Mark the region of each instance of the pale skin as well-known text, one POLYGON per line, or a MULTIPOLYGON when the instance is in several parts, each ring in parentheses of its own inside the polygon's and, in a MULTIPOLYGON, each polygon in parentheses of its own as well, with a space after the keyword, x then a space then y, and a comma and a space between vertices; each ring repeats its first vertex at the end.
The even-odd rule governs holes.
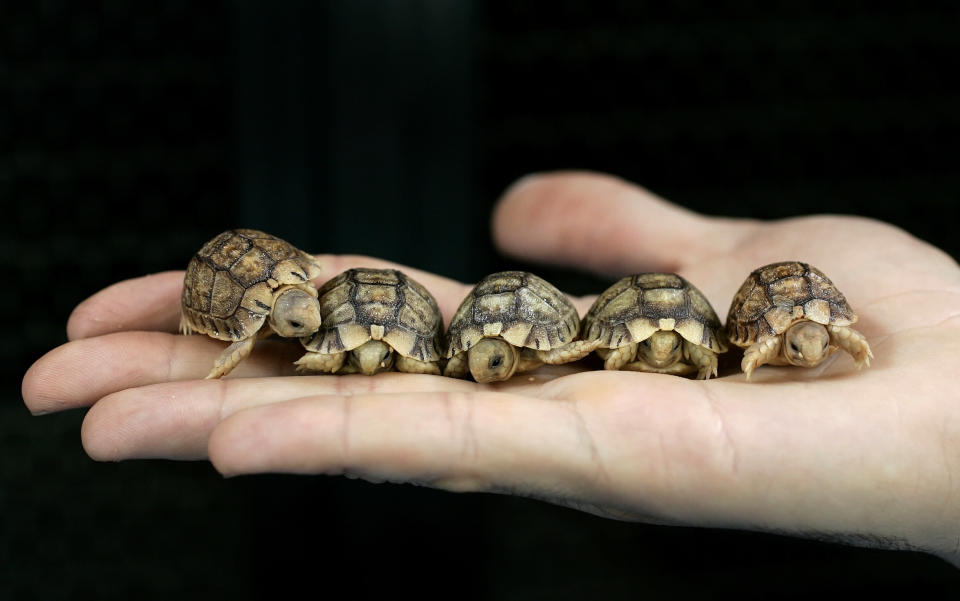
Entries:
POLYGON ((352 350, 326 354, 315 352, 308 352, 295 363, 297 372, 302 374, 319 373, 356 374, 372 375, 393 369, 408 373, 440 374, 440 370, 436 362, 426 362, 401 355, 383 341, 371 340, 352 350))
POLYGON ((612 349, 597 349, 598 355, 605 360, 604 368, 611 370, 625 370, 677 375, 684 375, 697 372, 697 378, 702 380, 717 375, 718 363, 715 353, 698 345, 685 340, 677 333, 672 331, 657 331, 644 340, 612 349))
MULTIPOLYGON (((205 337, 175 335, 182 273, 163 273, 116 284, 78 305, 68 324, 69 342, 38 360, 22 381, 25 403, 36 414, 90 406, 82 428, 82 442, 91 458, 107 461, 134 458, 207 459, 224 475, 270 472, 355 475, 373 481, 414 482, 452 491, 511 491, 619 519, 760 530, 899 548, 922 549, 960 566, 960 396, 953 375, 960 358, 960 269, 948 255, 892 226, 857 217, 815 216, 768 222, 708 217, 691 213, 622 180, 589 173, 557 173, 526 178, 506 192, 493 217, 494 237, 503 252, 530 260, 548 260, 616 276, 643 271, 677 272, 698 286, 716 307, 726 307, 747 274, 758 266, 780 260, 804 260, 822 269, 841 289, 860 318, 856 328, 868 339, 876 357, 869 369, 857 370, 849 354, 837 352, 814 368, 764 366, 755 370, 750 384, 741 372, 705 381, 630 371, 584 371, 583 363, 545 367, 494 385, 426 375, 387 373, 372 377, 334 376, 289 377, 302 348, 264 341, 264 347, 222 381, 202 379, 221 346, 205 337)), ((469 286, 403 267, 434 294, 448 322, 469 286)), ((356 265, 390 266, 381 261, 354 256, 321 256, 322 281, 356 265)), ((578 298, 574 302, 583 315, 593 298, 578 298)))
POLYGON ((873 354, 865 337, 858 331, 846 326, 825 325, 806 320, 802 320, 790 326, 782 335, 763 338, 746 349, 740 366, 749 381, 755 368, 765 364, 774 365, 791 365, 808 368, 817 366, 839 348, 849 353, 858 369, 869 365, 873 354))

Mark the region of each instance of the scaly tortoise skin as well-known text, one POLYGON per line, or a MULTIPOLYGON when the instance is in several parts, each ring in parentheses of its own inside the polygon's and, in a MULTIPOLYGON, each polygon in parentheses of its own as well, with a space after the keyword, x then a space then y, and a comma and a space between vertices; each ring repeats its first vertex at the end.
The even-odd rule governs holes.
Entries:
POLYGON ((520 271, 506 271, 488 275, 479 282, 463 301, 452 320, 447 333, 447 363, 443 374, 452 377, 466 377, 469 373, 478 382, 505 381, 515 373, 531 370, 543 364, 562 364, 580 359, 595 348, 596 344, 576 339, 579 332, 579 315, 570 300, 554 286, 534 274, 520 271))
POLYGON ((301 340, 308 352, 296 363, 298 372, 361 373, 369 375, 393 369, 404 372, 440 374, 439 362, 443 320, 435 298, 419 283, 400 271, 391 269, 353 268, 340 274, 323 285, 318 292, 322 324, 315 334, 301 340))
POLYGON ((236 229, 224 232, 207 242, 191 259, 186 271, 181 299, 180 329, 184 334, 199 333, 221 340, 234 342, 217 359, 207 378, 217 378, 227 374, 252 351, 255 340, 275 332, 284 337, 301 337, 315 332, 320 323, 320 314, 316 299, 316 288, 310 280, 320 274, 320 267, 313 257, 285 241, 260 231, 249 229, 236 229))
POLYGON ((746 279, 734 298, 727 317, 726 332, 730 342, 746 349, 741 366, 749 381, 754 369, 764 364, 814 367, 840 348, 848 352, 853 358, 857 367, 869 366, 873 354, 864 336, 850 326, 859 320, 843 295, 823 272, 808 264, 796 261, 786 261, 767 265, 754 270, 746 279))
POLYGON ((707 299, 698 289, 679 275, 668 273, 642 273, 622 278, 599 296, 583 319, 583 340, 598 341, 597 354, 605 360, 605 368, 681 375, 697 372, 697 380, 717 375, 717 354, 727 351, 719 318, 707 299))

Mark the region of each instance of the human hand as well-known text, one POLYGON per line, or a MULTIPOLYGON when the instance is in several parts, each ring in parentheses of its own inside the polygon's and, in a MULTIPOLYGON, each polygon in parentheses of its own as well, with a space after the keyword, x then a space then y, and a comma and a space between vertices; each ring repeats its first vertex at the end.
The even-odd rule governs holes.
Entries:
MULTIPOLYGON (((86 451, 98 461, 148 457, 210 460, 224 475, 271 472, 342 474, 374 481, 414 482, 453 491, 505 492, 534 497, 619 519, 765 530, 866 545, 927 550, 960 566, 960 393, 949 377, 960 359, 960 269, 947 255, 892 226, 861 218, 821 216, 766 222, 705 217, 680 209, 620 180, 593 174, 560 174, 529 177, 509 190, 494 215, 494 234, 501 248, 514 255, 619 275, 649 270, 678 272, 700 288, 723 317, 734 293, 751 269, 777 260, 802 260, 821 268, 847 296, 876 355, 871 368, 857 372, 850 357, 839 352, 814 369, 762 367, 748 384, 740 373, 706 381, 632 372, 583 371, 582 365, 547 367, 492 385, 415 374, 293 377, 293 362, 303 350, 290 341, 265 341, 224 381, 201 380, 224 345, 205 337, 176 335, 182 272, 170 272, 118 283, 78 305, 68 324, 69 342, 45 355, 24 375, 23 396, 30 410, 38 413, 90 406, 81 434, 86 451)), ((436 295, 447 322, 470 286, 403 267, 436 295)), ((320 256, 324 280, 351 266, 385 266, 385 262, 357 257, 320 256)), ((582 315, 593 299, 573 299, 582 315)))

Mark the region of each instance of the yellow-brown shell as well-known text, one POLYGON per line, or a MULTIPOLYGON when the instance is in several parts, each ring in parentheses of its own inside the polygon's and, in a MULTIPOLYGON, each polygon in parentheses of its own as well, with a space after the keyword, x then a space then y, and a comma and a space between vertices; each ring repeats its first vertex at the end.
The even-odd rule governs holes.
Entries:
POLYGON ((760 340, 781 334, 798 321, 807 320, 826 325, 847 326, 856 322, 858 318, 848 304, 843 295, 821 271, 807 263, 788 261, 771 264, 757 269, 748 276, 733 300, 727 317, 726 330, 730 342, 742 347, 748 347, 760 340))
POLYGON ((403 356, 429 362, 439 361, 442 329, 442 315, 435 299, 421 284, 398 270, 354 268, 340 274, 323 285, 318 292, 322 324, 317 333, 302 340, 306 350, 326 354, 353 350, 369 340, 382 340, 403 356))
POLYGON ((658 331, 675 331, 686 340, 720 354, 727 350, 718 316, 705 296, 694 286, 679 275, 666 273, 644 273, 625 277, 611 286, 598 297, 584 318, 582 331, 584 340, 599 341, 602 348, 616 348, 645 340, 658 331))
POLYGON ((447 333, 447 358, 469 349, 484 337, 500 337, 516 347, 549 350, 568 344, 577 337, 579 330, 579 316, 571 301, 553 285, 533 274, 521 271, 506 271, 492 274, 482 279, 466 297, 453 317, 447 333))
POLYGON ((264 324, 272 308, 274 292, 279 286, 304 284, 320 274, 320 268, 314 258, 285 241, 260 231, 249 229, 237 229, 224 232, 207 242, 191 259, 186 271, 181 299, 181 329, 184 333, 199 332, 221 340, 239 341, 254 335, 264 324))

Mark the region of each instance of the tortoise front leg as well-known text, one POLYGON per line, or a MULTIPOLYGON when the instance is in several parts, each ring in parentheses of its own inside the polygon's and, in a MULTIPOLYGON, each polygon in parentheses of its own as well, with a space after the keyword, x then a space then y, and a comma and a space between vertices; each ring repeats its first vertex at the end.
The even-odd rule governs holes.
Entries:
POLYGON ((755 368, 767 363, 777 357, 781 353, 782 340, 782 336, 774 336, 751 345, 745 352, 741 364, 741 368, 746 375, 746 379, 749 381, 755 368))
POLYGON ((228 346, 215 361, 213 367, 205 379, 214 379, 219 378, 231 372, 234 367, 251 354, 257 337, 253 336, 246 339, 235 342, 228 346))
POLYGON ((716 353, 706 348, 688 341, 684 341, 684 355, 698 371, 696 379, 701 380, 709 379, 711 375, 715 377, 718 375, 718 359, 716 353))
POLYGON ((827 327, 830 337, 830 343, 848 352, 853 358, 858 369, 864 366, 870 367, 870 359, 873 358, 873 354, 865 337, 858 331, 849 327, 844 327, 829 325, 827 327))
POLYGON ((395 361, 395 367, 398 372, 442 375, 437 362, 435 361, 430 362, 417 360, 413 358, 403 356, 397 353, 395 361))
POLYGON ((313 372, 332 373, 336 373, 343 365, 346 358, 347 352, 342 352, 329 354, 314 352, 308 352, 295 363, 297 374, 304 374, 313 372))
POLYGON ((625 365, 631 362, 636 358, 638 343, 632 343, 613 349, 597 349, 597 353, 604 361, 604 369, 609 370, 620 370, 625 365))
POLYGON ((597 348, 599 341, 576 340, 565 345, 546 351, 533 351, 540 362, 550 364, 563 364, 578 360, 584 357, 597 348))
POLYGON ((517 366, 514 373, 518 373, 531 371, 543 365, 544 364, 539 355, 539 351, 523 348, 518 351, 517 366))
POLYGON ((470 374, 466 351, 458 353, 448 360, 446 365, 443 370, 443 375, 448 377, 461 378, 466 378, 470 374))

